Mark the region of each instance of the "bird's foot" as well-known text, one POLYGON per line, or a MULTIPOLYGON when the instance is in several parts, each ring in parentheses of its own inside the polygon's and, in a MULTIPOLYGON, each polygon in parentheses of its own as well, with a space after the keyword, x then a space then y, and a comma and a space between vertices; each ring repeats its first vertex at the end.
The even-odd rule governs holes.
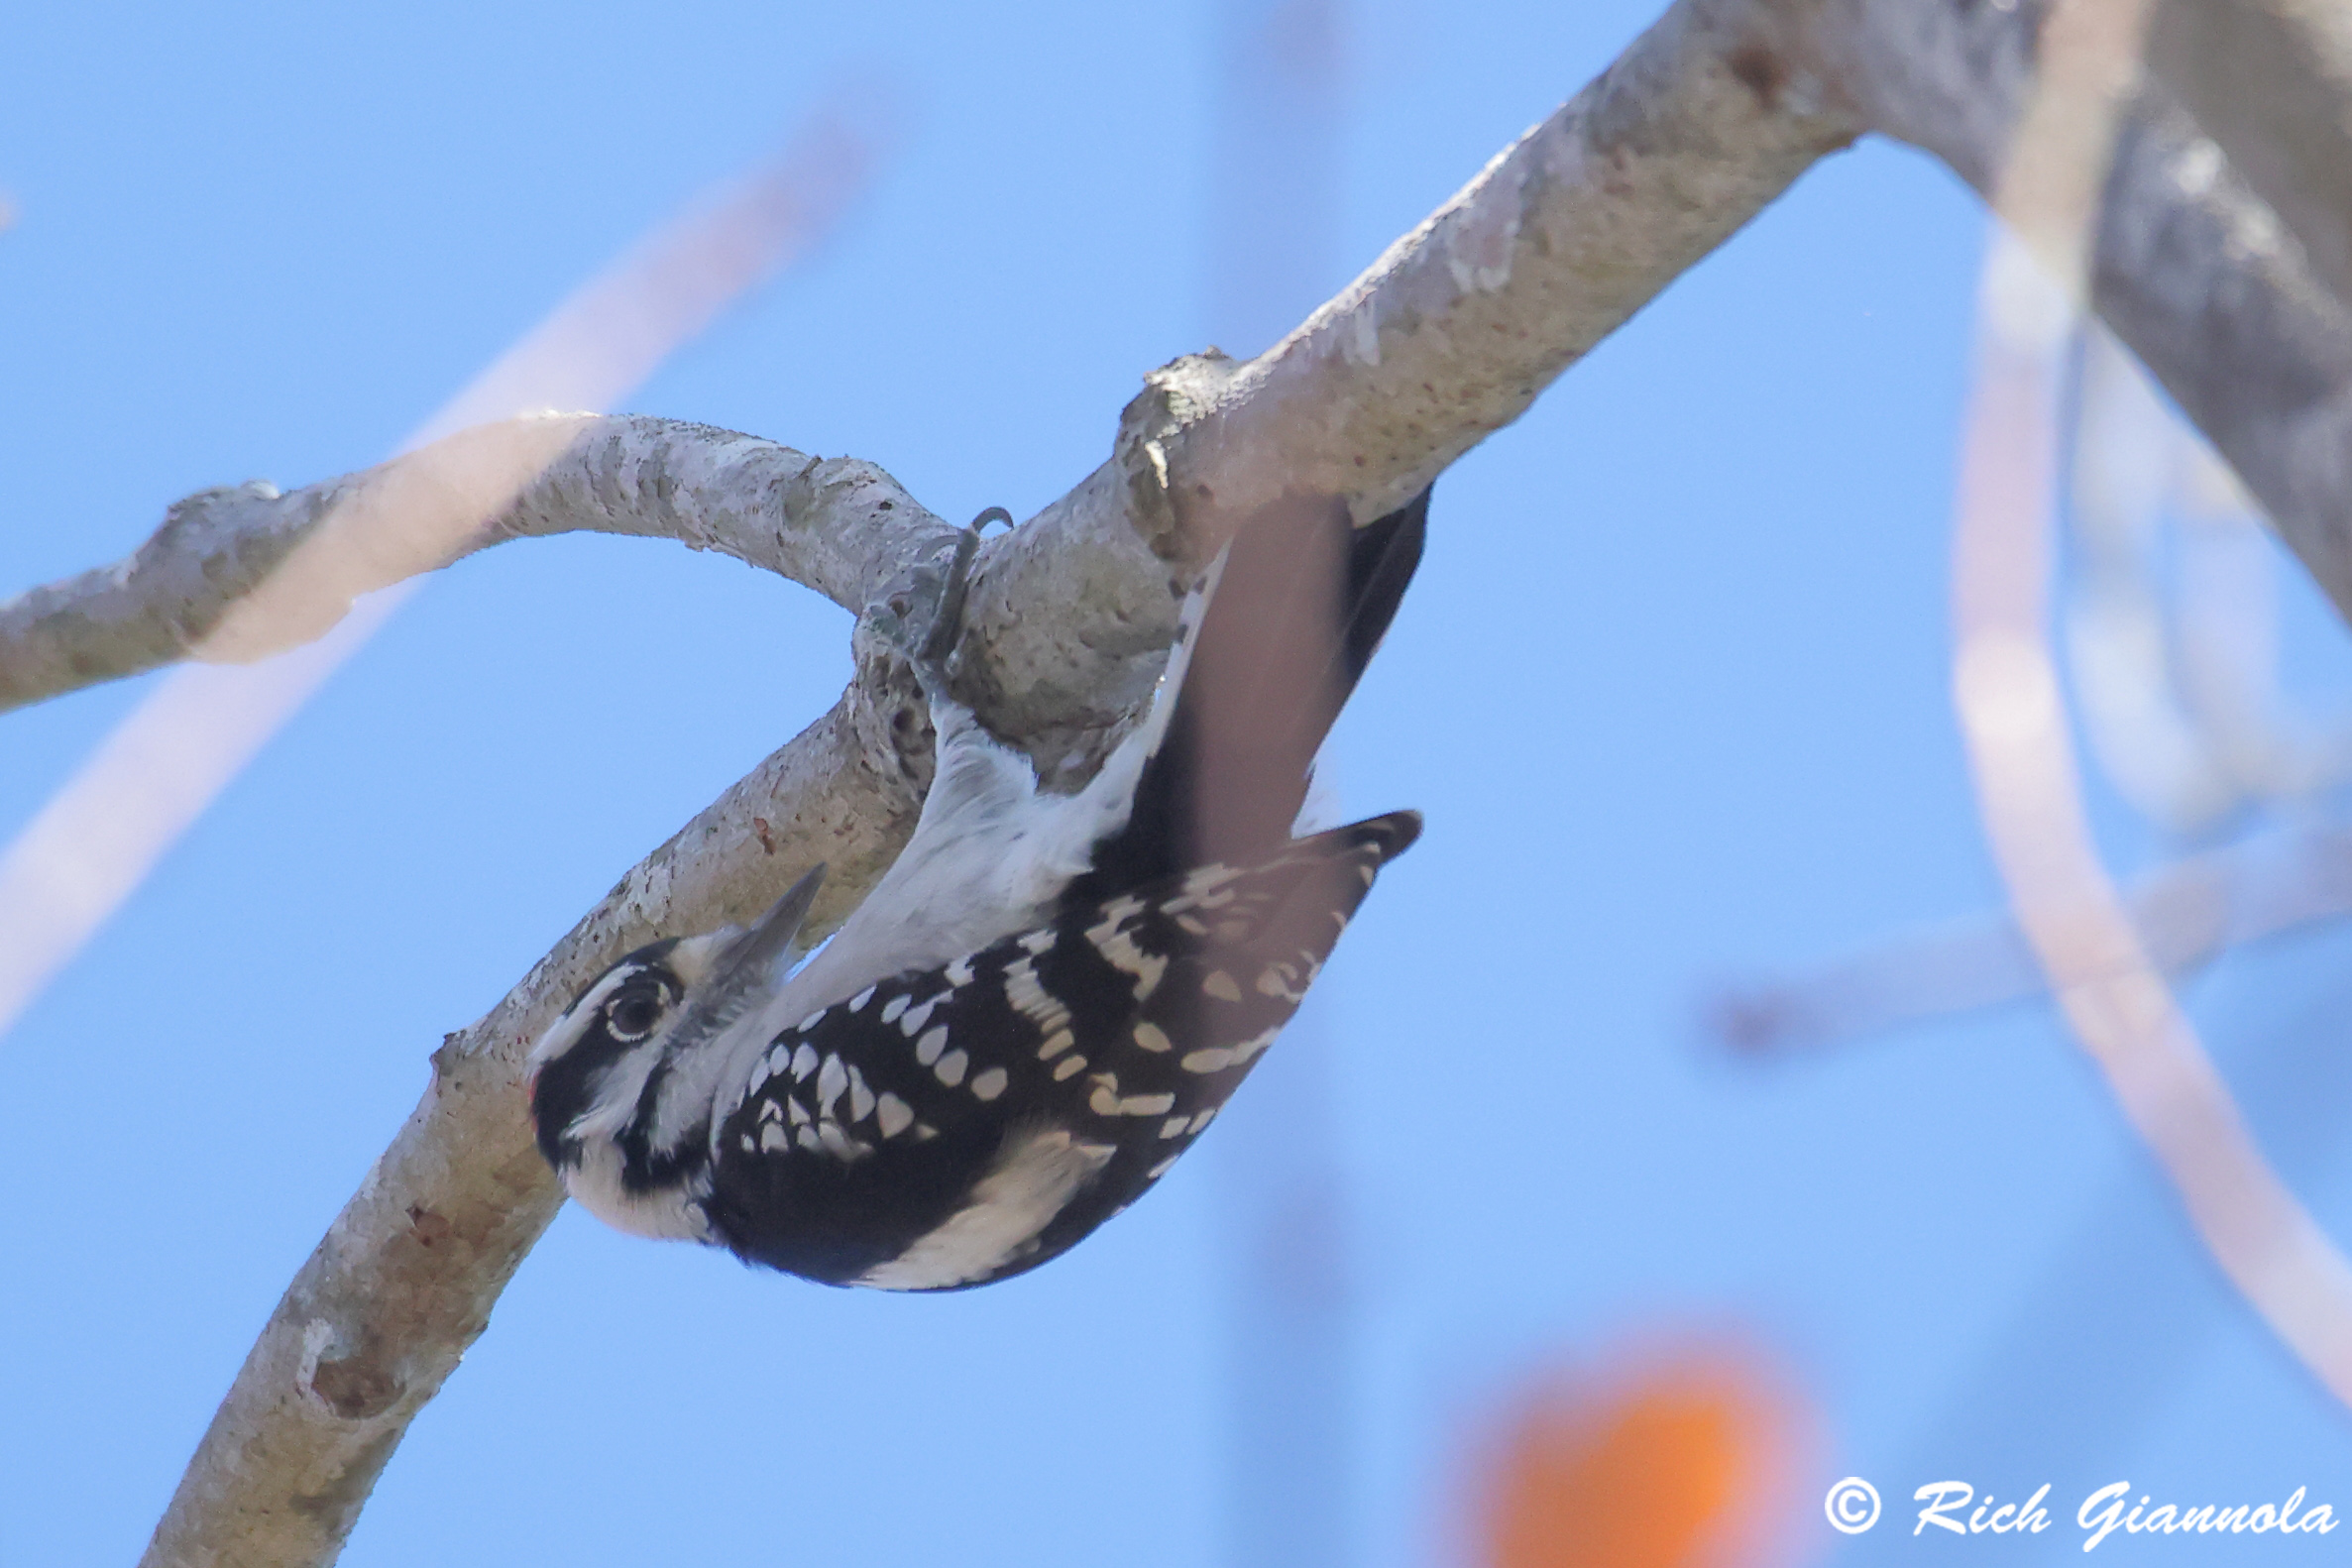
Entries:
MULTIPOLYGON (((944 697, 948 686, 950 658, 959 640, 971 567, 979 542, 977 524, 961 531, 951 556, 909 568, 891 581, 881 598, 869 605, 861 618, 874 637, 908 660, 927 698, 944 697)), ((983 512, 980 521, 985 522, 991 513, 983 512)))

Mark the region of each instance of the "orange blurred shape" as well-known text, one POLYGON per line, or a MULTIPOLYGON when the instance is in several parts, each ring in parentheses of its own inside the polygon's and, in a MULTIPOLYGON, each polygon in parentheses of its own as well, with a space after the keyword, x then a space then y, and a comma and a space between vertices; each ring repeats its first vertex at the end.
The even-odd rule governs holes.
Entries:
POLYGON ((1486 1568, 1753 1568, 1771 1558, 1809 1425, 1801 1404, 1755 1359, 1715 1350, 1654 1357, 1645 1369, 1599 1386, 1557 1379, 1526 1404, 1495 1456, 1479 1523, 1486 1568))

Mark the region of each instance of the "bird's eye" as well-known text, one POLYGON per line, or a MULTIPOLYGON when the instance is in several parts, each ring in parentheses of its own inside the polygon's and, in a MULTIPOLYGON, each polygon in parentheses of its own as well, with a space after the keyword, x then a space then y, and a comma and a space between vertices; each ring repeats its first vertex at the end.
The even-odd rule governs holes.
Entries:
POLYGON ((630 1042, 645 1038, 659 1021, 663 1010, 661 995, 651 989, 631 989, 616 997, 606 1008, 606 1024, 611 1034, 619 1041, 630 1042))

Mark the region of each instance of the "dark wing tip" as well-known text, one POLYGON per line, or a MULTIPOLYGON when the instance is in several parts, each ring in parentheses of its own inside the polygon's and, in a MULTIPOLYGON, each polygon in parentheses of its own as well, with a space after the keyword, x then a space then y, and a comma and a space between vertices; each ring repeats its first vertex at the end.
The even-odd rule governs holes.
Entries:
POLYGON ((1402 853, 1416 842, 1423 831, 1424 819, 1418 810, 1404 809, 1362 821, 1345 830, 1356 843, 1377 847, 1384 862, 1402 853))

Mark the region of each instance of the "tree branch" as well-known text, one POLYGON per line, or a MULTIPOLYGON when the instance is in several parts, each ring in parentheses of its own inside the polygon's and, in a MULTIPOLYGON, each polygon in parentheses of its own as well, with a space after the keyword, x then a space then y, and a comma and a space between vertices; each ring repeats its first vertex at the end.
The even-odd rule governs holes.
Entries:
POLYGON ((151 1564, 252 1565, 331 1562, 401 1434, 484 1327, 499 1293, 553 1216, 562 1195, 532 1141, 522 1088, 527 1046, 589 979, 616 956, 665 933, 701 930, 757 913, 796 869, 827 859, 845 889, 819 912, 830 928, 888 864, 911 828, 928 772, 929 733, 913 718, 912 682, 896 707, 868 695, 892 683, 868 667, 842 703, 737 784, 632 871, 484 1019, 442 1042, 425 1096, 288 1288, 221 1404, 143 1560, 151 1564))
POLYGON ((359 473, 284 494, 262 482, 198 493, 170 506, 164 524, 128 560, 25 593, 0 606, 0 711, 189 657, 247 661, 313 639, 345 615, 351 601, 508 538, 583 530, 664 537, 723 553, 804 583, 854 613, 864 590, 945 530, 885 473, 856 459, 818 459, 766 440, 680 421, 581 414, 518 420, 472 429, 359 473), (272 583, 285 607, 258 627, 247 616, 232 632, 223 619, 297 555, 314 565, 297 584, 272 583), (515 491, 507 505, 482 518, 481 497, 515 491), (520 471, 520 488, 489 477, 520 471))
POLYGON ((1252 364, 1165 388, 1177 428, 1144 453, 1167 472, 1181 506, 1210 496, 1238 515, 1288 488, 1348 495, 1373 515, 1400 504, 1486 436, 1516 419, 1551 381, 1768 204, 1821 157, 1848 145, 1864 127, 1778 55, 1772 7, 1734 0, 1684 0, 1574 99, 1531 131, 1283 342, 1252 364))

